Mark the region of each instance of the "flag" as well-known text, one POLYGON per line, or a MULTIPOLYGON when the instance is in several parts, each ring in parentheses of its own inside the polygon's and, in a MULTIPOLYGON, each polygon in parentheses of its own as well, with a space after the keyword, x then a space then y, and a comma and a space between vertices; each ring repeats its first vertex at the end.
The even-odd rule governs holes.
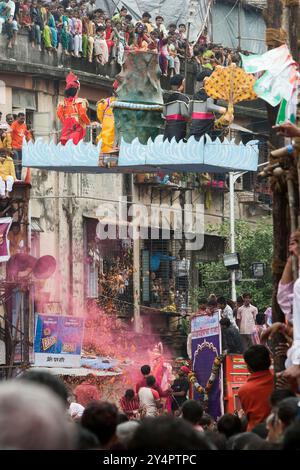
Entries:
POLYGON ((253 88, 257 95, 274 107, 280 105, 276 123, 280 124, 287 121, 296 122, 296 114, 299 79, 298 65, 293 59, 286 44, 260 55, 254 55, 246 56, 240 53, 242 60, 242 66, 247 73, 256 74, 261 74, 255 83, 253 88))

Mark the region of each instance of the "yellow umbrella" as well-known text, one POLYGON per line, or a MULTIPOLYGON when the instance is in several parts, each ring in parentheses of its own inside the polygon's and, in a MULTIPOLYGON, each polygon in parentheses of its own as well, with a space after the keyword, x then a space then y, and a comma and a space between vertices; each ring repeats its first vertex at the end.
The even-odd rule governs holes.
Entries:
POLYGON ((221 99, 228 102, 228 108, 226 113, 219 119, 215 121, 215 126, 220 127, 227 126, 231 124, 234 118, 234 109, 233 105, 239 102, 243 101, 256 99, 257 96, 253 89, 255 82, 254 76, 246 73, 242 68, 238 67, 234 63, 227 67, 217 66, 211 76, 205 79, 204 86, 206 92, 212 99, 221 99))

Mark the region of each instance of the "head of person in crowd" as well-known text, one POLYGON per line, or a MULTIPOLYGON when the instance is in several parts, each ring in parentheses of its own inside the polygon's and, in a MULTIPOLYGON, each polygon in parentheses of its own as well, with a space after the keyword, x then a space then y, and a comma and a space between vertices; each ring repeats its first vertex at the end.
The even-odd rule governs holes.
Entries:
POLYGON ((151 15, 149 12, 144 12, 142 15, 142 22, 145 23, 150 23, 151 15))
POLYGON ((217 301, 217 297, 216 294, 212 293, 208 296, 208 301, 211 300, 217 301))
POLYGON ((95 401, 89 403, 86 407, 82 416, 81 425, 96 435, 102 447, 107 448, 112 444, 115 436, 116 429, 118 422, 118 409, 113 403, 95 401))
POLYGON ((225 435, 220 433, 215 430, 214 431, 208 430, 204 432, 204 437, 208 439, 215 447, 218 450, 227 450, 227 440, 225 436, 225 435))
POLYGON ((25 119, 26 117, 24 112, 19 112, 17 116, 17 120, 19 124, 23 124, 25 123, 25 119))
POLYGON ((174 44, 176 45, 176 41, 177 41, 175 34, 169 34, 167 39, 168 41, 168 43, 169 45, 174 44))
POLYGON ((32 370, 29 370, 24 372, 18 380, 20 380, 37 384, 47 388, 53 392, 57 396, 61 399, 65 407, 68 407, 68 390, 63 381, 54 375, 48 372, 32 370))
POLYGON ((81 426, 81 424, 77 424, 77 436, 78 434, 77 441, 76 450, 85 450, 100 449, 101 447, 100 443, 96 435, 87 429, 81 426))
POLYGON ((110 18, 106 18, 105 21, 105 25, 107 29, 112 27, 112 22, 110 18))
POLYGON ((228 450, 267 450, 272 448, 270 444, 256 434, 249 432, 238 434, 231 437, 228 441, 228 450))
POLYGON ((201 404, 198 401, 194 400, 187 400, 182 406, 182 418, 194 426, 200 426, 200 423, 203 416, 203 408, 201 404))
POLYGON ((127 400, 129 401, 133 399, 135 395, 134 390, 132 389, 128 389, 127 391, 126 389, 125 395, 124 395, 126 399, 127 400))
POLYGON ((202 428, 206 431, 215 431, 216 427, 216 424, 214 420, 209 414, 204 412, 199 424, 200 424, 202 428))
POLYGON ((243 298, 242 296, 238 296, 237 299, 236 304, 238 308, 242 306, 244 302, 243 298))
POLYGON ((151 39, 155 42, 157 42, 158 38, 159 40, 160 35, 159 31, 155 29, 152 31, 151 31, 150 35, 151 39))
POLYGON ((186 25, 184 24, 179 24, 179 25, 178 29, 180 34, 185 34, 186 32, 186 25))
POLYGON ((177 27, 175 23, 171 23, 168 28, 168 33, 171 34, 176 33, 176 31, 177 27))
POLYGON ((6 115, 6 121, 9 126, 11 126, 14 121, 14 118, 12 114, 10 113, 6 115))
POLYGON ((55 393, 45 386, 35 383, 23 380, 13 380, 0 383, 0 449, 29 450, 70 450, 76 448, 76 432, 75 425, 68 420, 62 400, 55 393))
POLYGON ((147 375, 146 382, 146 386, 150 388, 154 386, 156 381, 154 376, 150 375, 148 377, 147 375))
POLYGON ((158 450, 174 450, 178 451, 183 450, 213 450, 216 448, 189 424, 185 420, 168 416, 162 416, 154 418, 145 418, 135 432, 128 447, 131 450, 149 450, 153 449, 158 450))
POLYGON ((128 11, 126 7, 124 6, 122 6, 120 12, 120 16, 125 18, 128 13, 128 11))
POLYGON ((207 305, 207 310, 206 308, 207 315, 211 316, 216 312, 217 308, 217 301, 212 299, 210 300, 208 300, 207 305))
POLYGON ((180 367, 180 368, 178 372, 178 376, 181 378, 186 378, 190 371, 190 370, 187 366, 184 366, 180 367))
POLYGON ((206 79, 211 76, 212 72, 213 71, 208 70, 204 70, 197 74, 196 79, 197 84, 198 88, 202 88, 204 84, 206 79))
POLYGON ((217 422, 217 428, 219 432, 220 433, 224 434, 227 439, 228 439, 232 436, 238 434, 242 432, 242 426, 240 418, 233 414, 227 413, 220 417, 220 418, 217 422))
POLYGON ((300 451, 300 421, 297 421, 286 429, 283 439, 281 449, 285 451, 296 451, 294 450, 300 451))
POLYGON ((133 420, 125 422, 118 424, 116 431, 116 435, 119 442, 126 448, 128 448, 129 444, 132 439, 134 434, 137 430, 140 425, 141 424, 137 421, 133 420))
POLYGON ((269 425, 269 429, 273 439, 276 443, 281 440, 287 428, 300 418, 300 399, 296 397, 291 397, 283 400, 279 403, 270 424, 269 425))
MULTIPOLYGON (((175 91, 183 92, 184 91, 185 81, 184 76, 179 74, 175 74, 170 80, 170 85, 172 90, 175 91)), ((183 254, 180 250, 179 255, 179 256, 184 255, 183 254)))
POLYGON ((1 149, 0 150, 0 162, 3 163, 7 157, 11 157, 12 156, 12 152, 9 149, 3 148, 1 149))
POLYGON ((268 434, 268 430, 267 427, 266 422, 265 422, 257 424, 254 428, 253 428, 251 432, 257 435, 263 439, 267 439, 268 434))
POLYGON ((146 365, 148 364, 144 365, 143 365, 140 370, 141 370, 141 374, 145 377, 149 376, 151 371, 151 369, 150 365, 146 365))
POLYGON ((229 318, 221 318, 220 322, 219 322, 221 326, 221 329, 224 330, 225 330, 231 326, 231 322, 230 322, 229 318))
POLYGON ((7 133, 9 127, 8 124, 4 123, 0 123, 0 137, 1 137, 6 134, 6 131, 7 133))
POLYGON ((283 388, 278 388, 280 389, 275 389, 270 396, 270 404, 272 408, 277 408, 280 402, 285 399, 295 397, 295 393, 293 392, 289 389, 283 388))
POLYGON ((135 30, 136 34, 141 35, 142 35, 147 31, 147 27, 141 22, 137 22, 135 26, 135 30))
POLYGON ((131 15, 127 14, 124 19, 125 23, 128 25, 132 23, 133 17, 131 15))
POLYGON ((200 297, 198 300, 198 308, 199 310, 204 312, 206 310, 207 306, 207 299, 204 297, 200 297))
POLYGON ((219 309, 223 310, 226 306, 227 305, 227 301, 226 301, 225 297, 221 296, 217 298, 218 309, 219 309))
POLYGON ((247 293, 243 294, 243 302, 244 306, 248 307, 251 303, 252 297, 250 293, 247 293))
POLYGON ((96 34, 100 36, 104 37, 105 29, 106 29, 104 25, 99 25, 101 26, 97 26, 96 30, 96 34))
POLYGON ((256 317, 255 321, 257 325, 262 326, 265 324, 266 320, 265 314, 263 313, 258 313, 256 316, 256 317))
POLYGON ((164 23, 164 18, 162 16, 158 15, 157 17, 156 15, 155 22, 155 23, 158 29, 160 28, 160 25, 164 23))
POLYGON ((253 345, 245 351, 244 355, 244 359, 250 372, 253 373, 263 371, 265 371, 269 369, 271 365, 271 360, 269 350, 263 345, 253 345))

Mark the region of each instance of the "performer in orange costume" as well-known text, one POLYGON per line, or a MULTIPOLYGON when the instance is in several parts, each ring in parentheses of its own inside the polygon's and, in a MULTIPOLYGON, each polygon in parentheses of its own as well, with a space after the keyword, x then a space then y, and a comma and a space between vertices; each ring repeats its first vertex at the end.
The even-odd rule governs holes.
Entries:
POLYGON ((84 99, 78 98, 78 95, 80 87, 80 83, 77 76, 70 72, 66 78, 66 86, 64 95, 65 95, 64 101, 58 104, 57 111, 57 115, 62 124, 62 131, 60 140, 61 144, 65 145, 67 141, 72 140, 75 145, 84 138, 86 131, 85 126, 91 123, 87 115, 88 102, 84 99))
POLYGON ((102 140, 101 153, 108 153, 114 150, 115 129, 114 120, 113 109, 110 104, 116 100, 115 94, 118 87, 118 83, 116 80, 113 85, 113 96, 100 100, 97 104, 97 115, 98 119, 102 126, 101 132, 97 138, 97 143, 100 139, 102 140))

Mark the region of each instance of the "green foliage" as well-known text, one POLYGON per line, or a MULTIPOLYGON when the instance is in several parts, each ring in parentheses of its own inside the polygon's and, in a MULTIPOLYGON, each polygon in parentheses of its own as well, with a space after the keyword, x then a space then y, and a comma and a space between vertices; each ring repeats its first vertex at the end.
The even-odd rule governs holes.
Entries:
MULTIPOLYGON (((272 290, 272 276, 271 269, 273 245, 273 227, 263 220, 254 226, 242 220, 236 221, 236 251, 240 254, 242 277, 244 279, 252 279, 251 264, 257 262, 263 262, 266 266, 266 270, 264 278, 255 282, 241 280, 237 282, 237 296, 245 292, 250 292, 253 297, 253 302, 259 309, 263 309, 271 304, 272 290)), ((198 265, 202 280, 203 287, 197 291, 197 295, 206 297, 211 293, 218 295, 223 295, 228 298, 231 298, 230 287, 230 271, 225 268, 223 262, 223 255, 217 262, 203 263, 198 265), (209 282, 214 281, 225 280, 228 279, 228 283, 209 282)), ((208 226, 207 231, 224 237, 226 241, 226 245, 225 252, 229 253, 229 223, 226 222, 219 226, 208 226)))

